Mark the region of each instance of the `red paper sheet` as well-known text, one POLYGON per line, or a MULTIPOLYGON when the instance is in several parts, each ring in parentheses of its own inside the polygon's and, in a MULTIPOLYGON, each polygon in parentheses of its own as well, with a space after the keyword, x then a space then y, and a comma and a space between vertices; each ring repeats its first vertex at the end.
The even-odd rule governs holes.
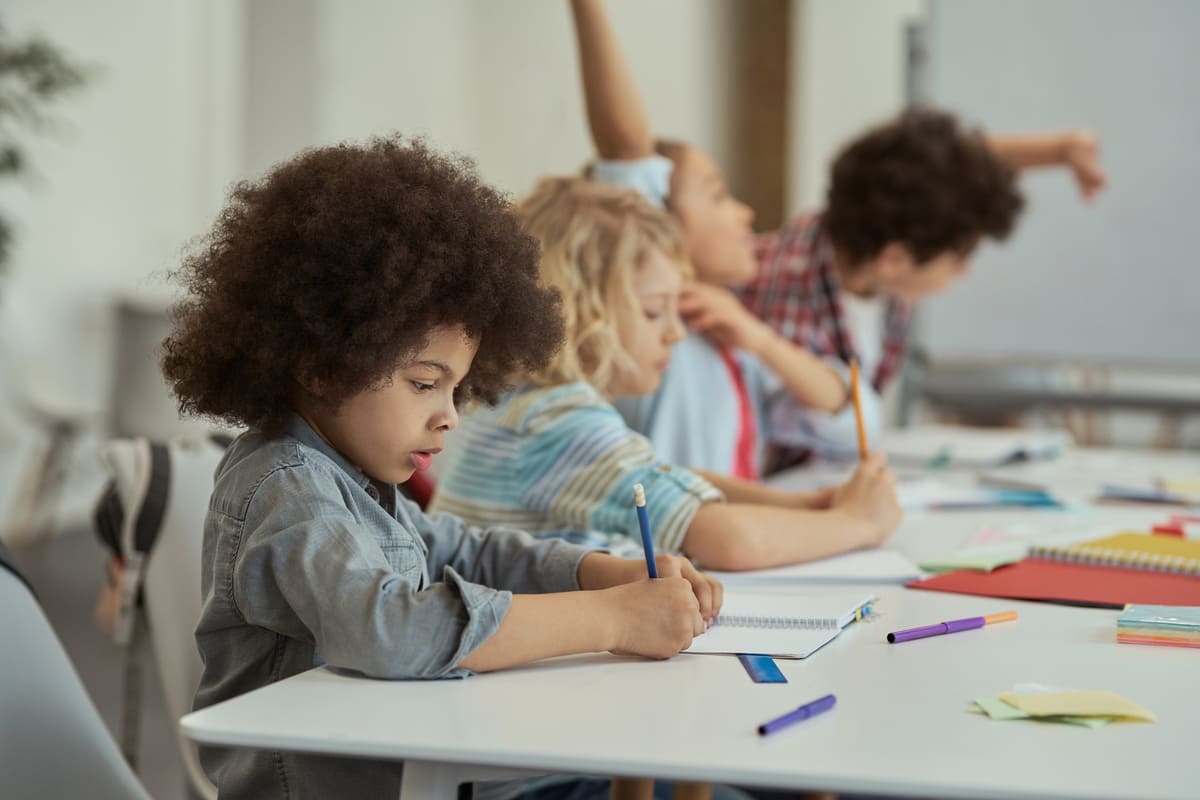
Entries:
POLYGON ((905 584, 912 588, 1006 598, 1039 600, 1106 607, 1121 608, 1127 603, 1162 605, 1200 605, 1200 578, 1127 568, 1086 565, 1028 558, 987 573, 965 570, 958 570, 905 584))

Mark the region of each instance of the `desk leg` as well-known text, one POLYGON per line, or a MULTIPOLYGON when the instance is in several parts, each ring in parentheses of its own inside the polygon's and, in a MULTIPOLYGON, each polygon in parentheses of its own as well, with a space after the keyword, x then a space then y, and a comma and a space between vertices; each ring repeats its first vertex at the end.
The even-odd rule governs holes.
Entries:
POLYGON ((459 784, 484 780, 504 780, 533 777, 546 773, 542 772, 496 767, 478 766, 437 762, 407 760, 404 764, 400 796, 401 800, 457 800, 459 784))
POLYGON ((408 760, 404 762, 400 795, 400 800, 420 800, 424 798, 431 800, 456 800, 459 783, 470 779, 463 776, 463 771, 459 766, 451 764, 408 760))

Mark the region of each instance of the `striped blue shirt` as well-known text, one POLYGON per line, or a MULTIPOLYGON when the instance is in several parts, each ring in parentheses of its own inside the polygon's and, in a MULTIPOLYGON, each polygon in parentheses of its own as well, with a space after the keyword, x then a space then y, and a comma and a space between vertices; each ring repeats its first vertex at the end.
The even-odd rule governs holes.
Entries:
POLYGON ((482 409, 465 418, 453 441, 431 510, 449 512, 467 521, 515 527, 540 535, 563 537, 587 545, 609 547, 616 555, 641 555, 640 533, 633 503, 633 484, 643 483, 656 551, 678 553, 691 522, 702 503, 724 500, 722 494, 704 479, 686 469, 660 462, 647 438, 629 429, 618 412, 590 384, 578 382, 547 388, 529 388, 509 394, 496 408, 482 409))

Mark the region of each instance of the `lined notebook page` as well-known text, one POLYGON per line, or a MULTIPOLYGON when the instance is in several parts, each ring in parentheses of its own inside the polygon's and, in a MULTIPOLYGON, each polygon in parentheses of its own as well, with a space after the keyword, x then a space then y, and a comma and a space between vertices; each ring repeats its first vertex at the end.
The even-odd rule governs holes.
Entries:
POLYGON ((804 658, 836 637, 845 626, 854 619, 857 611, 872 601, 872 595, 859 592, 834 592, 818 595, 798 595, 740 592, 726 591, 721 613, 709 630, 694 639, 687 653, 752 653, 789 658, 804 658))

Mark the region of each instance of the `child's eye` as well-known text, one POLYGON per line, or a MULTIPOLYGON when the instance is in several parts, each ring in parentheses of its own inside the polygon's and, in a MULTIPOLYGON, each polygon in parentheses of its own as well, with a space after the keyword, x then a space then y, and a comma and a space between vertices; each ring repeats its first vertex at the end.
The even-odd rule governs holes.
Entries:
POLYGON ((411 384, 418 393, 422 393, 431 391, 435 388, 435 384, 424 383, 416 381, 410 381, 411 384))

